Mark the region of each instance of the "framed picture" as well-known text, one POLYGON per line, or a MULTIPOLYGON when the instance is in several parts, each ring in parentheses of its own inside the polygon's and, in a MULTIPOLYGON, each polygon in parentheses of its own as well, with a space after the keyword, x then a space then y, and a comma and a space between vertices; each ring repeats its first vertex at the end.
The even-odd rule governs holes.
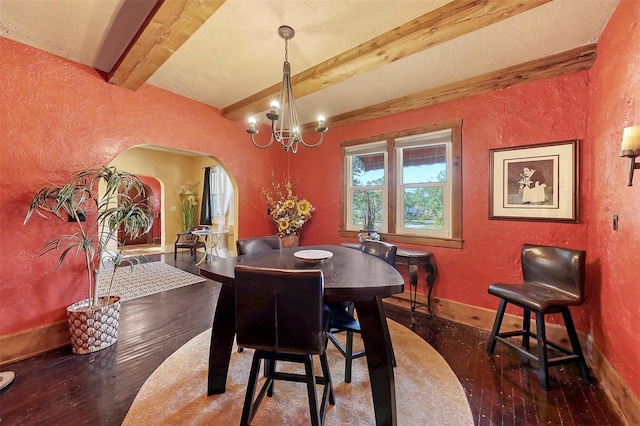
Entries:
POLYGON ((490 177, 489 190, 489 219, 506 220, 551 221, 578 223, 578 140, 564 141, 508 148, 491 149, 489 156, 490 177))

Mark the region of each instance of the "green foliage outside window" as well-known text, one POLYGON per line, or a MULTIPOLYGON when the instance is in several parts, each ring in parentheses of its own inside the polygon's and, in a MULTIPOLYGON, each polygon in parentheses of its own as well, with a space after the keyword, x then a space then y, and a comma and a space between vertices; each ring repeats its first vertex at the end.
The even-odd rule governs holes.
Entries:
MULTIPOLYGON (((410 228, 440 230, 444 229, 444 195, 442 186, 436 186, 432 187, 424 187, 409 189, 404 192, 404 204, 405 208, 404 213, 405 227, 410 228)), ((441 171, 437 177, 437 182, 442 182, 446 181, 446 171, 441 171)))

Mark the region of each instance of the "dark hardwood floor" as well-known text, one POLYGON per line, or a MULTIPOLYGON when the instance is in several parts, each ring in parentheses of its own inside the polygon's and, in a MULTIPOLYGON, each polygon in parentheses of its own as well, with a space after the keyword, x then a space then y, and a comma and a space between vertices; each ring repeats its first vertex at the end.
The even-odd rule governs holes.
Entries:
MULTIPOLYGON (((117 344, 94 354, 72 355, 68 347, 0 367, 1 371, 10 370, 16 373, 15 382, 0 393, 0 423, 4 425, 105 425, 121 423, 141 386, 153 371, 172 353, 189 340, 211 326, 219 288, 219 283, 208 281, 125 302, 122 306, 119 340, 117 344)), ((587 384, 580 379, 576 367, 570 366, 550 368, 551 390, 543 391, 533 371, 523 366, 519 358, 502 344, 497 347, 493 357, 486 354, 487 332, 441 319, 429 319, 417 313, 415 332, 432 345, 447 361, 464 387, 477 425, 619 425, 623 422, 609 407, 606 396, 596 383, 587 384)), ((162 260, 177 267, 196 274, 200 271, 186 255, 173 262, 173 254, 147 256, 148 261, 162 260)), ((388 304, 387 315, 407 327, 412 323, 409 313, 388 304)))

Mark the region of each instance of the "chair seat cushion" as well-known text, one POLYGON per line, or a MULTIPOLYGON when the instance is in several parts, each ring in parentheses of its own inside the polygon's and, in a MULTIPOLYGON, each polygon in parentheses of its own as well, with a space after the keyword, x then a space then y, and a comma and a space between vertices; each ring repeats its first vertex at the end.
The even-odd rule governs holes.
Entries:
POLYGON ((562 291, 538 284, 526 282, 522 284, 502 283, 495 283, 490 285, 487 292, 509 302, 530 310, 545 313, 553 310, 556 306, 577 305, 582 302, 575 296, 562 291))
POLYGON ((361 332, 360 323, 345 309, 343 304, 339 303, 327 303, 327 306, 331 312, 330 328, 359 333, 361 332))

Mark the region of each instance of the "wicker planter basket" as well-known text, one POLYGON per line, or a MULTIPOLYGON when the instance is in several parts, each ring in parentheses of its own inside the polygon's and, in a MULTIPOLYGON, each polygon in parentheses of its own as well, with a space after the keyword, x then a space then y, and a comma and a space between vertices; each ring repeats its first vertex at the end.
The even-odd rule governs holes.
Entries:
MULTIPOLYGON (((119 320, 121 305, 120 296, 113 296, 109 298, 109 303, 104 306, 98 307, 89 307, 89 300, 87 299, 71 305, 67 308, 69 329, 71 338, 72 350, 74 354, 85 354, 95 352, 110 346, 116 342, 118 337, 119 320)), ((106 300, 104 296, 101 300, 106 300)))

